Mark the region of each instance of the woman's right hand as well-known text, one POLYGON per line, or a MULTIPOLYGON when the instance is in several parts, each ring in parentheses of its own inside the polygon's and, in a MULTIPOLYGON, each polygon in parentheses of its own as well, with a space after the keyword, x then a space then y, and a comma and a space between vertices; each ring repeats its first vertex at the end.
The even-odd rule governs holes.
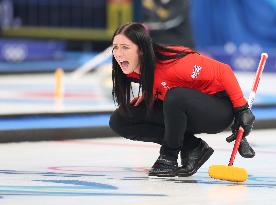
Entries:
POLYGON ((134 105, 132 106, 137 106, 144 100, 144 96, 142 94, 141 96, 137 96, 133 98, 130 102, 130 104, 134 105))

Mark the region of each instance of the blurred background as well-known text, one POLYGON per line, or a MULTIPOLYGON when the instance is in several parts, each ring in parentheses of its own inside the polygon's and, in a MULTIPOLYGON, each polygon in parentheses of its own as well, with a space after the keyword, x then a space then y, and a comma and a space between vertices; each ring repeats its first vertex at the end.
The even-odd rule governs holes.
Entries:
POLYGON ((245 93, 249 93, 261 53, 266 51, 269 56, 257 96, 254 111, 258 118, 256 127, 266 128, 275 126, 276 89, 275 82, 276 60, 275 54, 276 42, 276 0, 253 1, 249 0, 103 0, 0 0, 0 122, 0 141, 35 140, 109 136, 114 134, 108 129, 108 119, 110 114, 115 108, 111 95, 112 84, 111 79, 111 54, 109 48, 114 30, 121 24, 133 21, 144 23, 148 28, 154 40, 159 43, 168 44, 178 44, 190 47, 209 56, 232 66, 245 93))

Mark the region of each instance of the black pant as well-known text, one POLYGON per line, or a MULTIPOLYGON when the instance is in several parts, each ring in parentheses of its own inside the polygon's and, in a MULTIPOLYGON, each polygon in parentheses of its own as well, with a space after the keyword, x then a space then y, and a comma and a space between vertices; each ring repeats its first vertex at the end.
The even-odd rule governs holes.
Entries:
POLYGON ((215 95, 209 95, 192 89, 180 88, 173 88, 168 91, 164 101, 155 101, 152 110, 147 114, 144 101, 138 106, 129 105, 130 113, 123 113, 119 106, 112 114, 109 123, 110 127, 118 134, 128 139, 141 141, 158 143, 162 145, 161 150, 165 147, 164 152, 165 152, 169 149, 173 150, 188 149, 195 146, 195 145, 198 140, 193 134, 206 133, 212 134, 214 133, 218 133, 226 129, 230 125, 233 120, 233 111, 231 102, 227 96, 222 93, 215 95))

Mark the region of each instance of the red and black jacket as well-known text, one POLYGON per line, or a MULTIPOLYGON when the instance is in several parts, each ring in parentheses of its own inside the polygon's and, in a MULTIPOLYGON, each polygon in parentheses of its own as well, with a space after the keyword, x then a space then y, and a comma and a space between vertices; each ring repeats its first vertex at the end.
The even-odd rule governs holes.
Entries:
MULTIPOLYGON (((165 97, 168 90, 172 88, 177 87, 189 88, 197 90, 207 94, 215 94, 222 91, 225 91, 229 97, 234 107, 240 107, 246 104, 246 100, 238 82, 230 66, 226 64, 220 62, 197 53, 192 53, 184 57, 171 62, 166 63, 162 62, 157 62, 155 70, 154 78, 153 91, 153 95, 160 100, 164 100, 165 97)), ((128 75, 128 77, 139 78, 139 75, 133 73, 128 75)))

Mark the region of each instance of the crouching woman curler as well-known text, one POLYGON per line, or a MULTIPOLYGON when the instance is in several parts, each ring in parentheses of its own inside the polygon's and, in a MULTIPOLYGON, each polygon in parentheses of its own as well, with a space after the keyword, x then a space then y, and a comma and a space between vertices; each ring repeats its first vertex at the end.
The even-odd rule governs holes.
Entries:
MULTIPOLYGON (((166 46, 153 43, 151 38, 142 24, 136 23, 130 23, 121 26, 116 30, 112 39, 113 53, 112 65, 113 95, 114 101, 118 104, 118 108, 111 115, 109 125, 119 135, 128 139, 161 144, 160 155, 149 172, 149 176, 192 176, 207 161, 214 151, 206 142, 196 136, 196 134, 205 133, 213 134, 221 132, 226 129, 235 121, 232 127, 233 133, 227 140, 231 141, 235 139, 236 130, 240 125, 246 130, 245 135, 250 134, 255 118, 248 106, 237 80, 231 68, 227 65, 205 56, 188 48, 180 46, 166 46), (132 96, 131 82, 139 83, 140 87, 138 96, 132 96), (180 152, 181 166, 176 163, 180 152)), ((255 153, 244 137, 238 152, 244 157, 254 157, 255 153)))

